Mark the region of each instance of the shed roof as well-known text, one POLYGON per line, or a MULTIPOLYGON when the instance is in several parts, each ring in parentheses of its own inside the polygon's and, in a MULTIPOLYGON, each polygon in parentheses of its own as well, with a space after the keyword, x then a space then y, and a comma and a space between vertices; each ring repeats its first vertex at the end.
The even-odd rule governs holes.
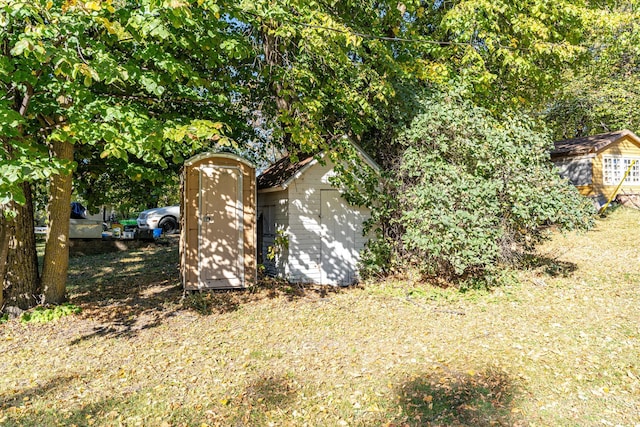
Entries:
MULTIPOLYGON (((317 163, 319 158, 324 157, 324 152, 316 155, 307 155, 301 158, 296 162, 292 162, 289 154, 270 166, 257 177, 257 191, 271 189, 286 189, 292 181, 299 177, 310 167, 317 163)), ((373 168, 376 172, 380 172, 380 168, 374 160, 360 147, 352 141, 350 142, 360 155, 363 160, 373 168)))
POLYGON ((276 187, 281 187, 286 188, 285 184, 291 181, 297 173, 298 173, 314 160, 314 156, 310 155, 301 159, 297 162, 293 163, 290 156, 287 155, 267 168, 264 172, 257 177, 257 186, 258 190, 276 187))
POLYGON ((619 131, 611 132, 559 141, 554 143, 554 148, 550 153, 552 157, 572 156, 598 152, 609 145, 629 135, 636 143, 640 144, 640 139, 634 133, 629 130, 624 129, 619 131))

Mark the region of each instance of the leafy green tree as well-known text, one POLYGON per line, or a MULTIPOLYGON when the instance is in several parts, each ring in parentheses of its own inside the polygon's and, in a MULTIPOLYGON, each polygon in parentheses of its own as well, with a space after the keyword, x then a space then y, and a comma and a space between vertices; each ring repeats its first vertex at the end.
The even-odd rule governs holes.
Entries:
MULTIPOLYGON (((338 148, 343 134, 359 142, 388 168, 396 163, 406 148, 394 137, 421 110, 418 101, 430 87, 466 84, 466 97, 497 112, 516 106, 538 106, 562 83, 568 67, 578 63, 588 49, 582 43, 586 16, 597 9, 598 2, 537 0, 517 1, 458 0, 449 2, 347 0, 343 2, 318 2, 302 0, 197 0, 85 1, 81 0, 0 0, 0 87, 0 125, 3 130, 0 167, 12 172, 0 179, 0 200, 4 210, 31 212, 28 183, 44 179, 50 180, 49 232, 41 288, 37 280, 23 279, 32 286, 24 295, 44 295, 45 303, 63 300, 66 269, 68 205, 73 183, 71 171, 75 171, 75 189, 88 199, 97 200, 91 192, 113 178, 124 185, 161 186, 176 176, 169 172, 191 154, 213 147, 235 145, 237 150, 257 156, 270 144, 295 153, 338 148)), ((0 232, 17 237, 5 215, 0 232)), ((3 243, 0 256, 15 249, 3 243)), ((116 197, 122 189, 115 186, 108 197, 116 197)))
POLYGON ((382 165, 392 165, 403 148, 394 143, 398 131, 410 123, 420 107, 417 101, 431 88, 466 87, 464 96, 495 112, 517 109, 540 111, 553 96, 554 90, 565 85, 569 70, 576 68, 588 58, 589 49, 584 35, 593 15, 601 7, 598 2, 533 0, 513 1, 458 0, 450 2, 406 1, 402 2, 353 0, 333 4, 296 1, 278 2, 255 2, 253 10, 242 3, 247 22, 254 20, 262 35, 261 39, 269 72, 265 77, 274 83, 265 85, 277 98, 276 106, 267 109, 281 125, 279 137, 290 147, 309 147, 308 151, 333 144, 340 135, 347 134, 373 154, 382 165))
POLYGON ((636 131, 640 128, 640 113, 636 107, 636 101, 640 101, 639 80, 634 76, 619 80, 613 79, 602 81, 594 80, 592 76, 583 75, 568 84, 558 95, 557 99, 547 107, 544 113, 544 118, 549 127, 553 132, 553 137, 555 141, 625 129, 636 131))
POLYGON ((627 128, 636 131, 640 128, 640 114, 635 106, 640 99, 638 69, 640 65, 640 12, 636 1, 623 1, 619 2, 608 2, 607 8, 589 14, 584 36, 585 41, 590 47, 587 59, 575 70, 567 71, 563 79, 567 83, 554 94, 552 102, 541 108, 556 140, 589 135, 627 128))
POLYGON ((420 2, 405 2, 404 23, 399 23, 399 34, 410 40, 426 40, 406 48, 414 51, 410 54, 416 59, 414 72, 431 81, 457 86, 463 83, 467 89, 466 95, 479 104, 494 111, 535 106, 548 100, 554 88, 562 87, 565 70, 578 65, 587 52, 583 36, 592 8, 598 7, 598 2, 567 0, 554 1, 546 0, 528 0, 524 1, 506 0, 489 1, 483 0, 456 0, 452 1, 420 2))
MULTIPOLYGON (((274 141, 291 150, 314 151, 328 146, 344 133, 358 133, 377 122, 376 105, 384 105, 394 90, 386 71, 394 71, 390 47, 374 39, 365 47, 342 21, 347 15, 347 8, 318 7, 304 2, 224 2, 140 1, 131 3, 82 1, 33 1, 2 0, 0 14, 3 52, 0 70, 2 88, 2 117, 10 117, 2 124, 19 130, 2 141, 6 152, 16 152, 22 141, 27 141, 37 167, 31 177, 23 170, 0 189, 6 200, 22 203, 26 212, 34 211, 23 191, 29 181, 50 177, 49 226, 41 288, 31 277, 28 295, 44 294, 43 302, 60 302, 64 297, 68 232, 68 209, 72 185, 71 170, 80 172, 77 189, 88 192, 99 177, 87 175, 85 166, 107 166, 109 176, 160 184, 170 163, 179 164, 184 158, 208 147, 233 144, 222 133, 232 135, 235 141, 246 141, 245 149, 260 149, 261 142, 274 141), (20 125, 13 124, 17 112, 20 125)), ((22 166, 25 159, 15 157, 8 160, 22 166)), ((24 224, 24 233, 32 234, 24 224)), ((380 15, 367 11, 372 18, 380 15)))
POLYGON ((74 173, 74 191, 92 212, 103 206, 111 206, 118 212, 131 215, 136 211, 159 206, 175 205, 179 203, 179 175, 181 165, 169 162, 166 169, 154 168, 137 158, 129 158, 125 161, 117 158, 100 158, 98 152, 92 146, 77 147, 75 155, 77 162, 77 167, 74 173))
POLYGON ((258 89, 251 103, 267 121, 274 142, 291 151, 315 152, 332 147, 345 134, 358 138, 367 130, 383 124, 383 112, 390 101, 396 97, 395 82, 403 73, 392 45, 375 37, 362 37, 359 32, 383 33, 386 25, 382 17, 386 12, 395 10, 395 2, 344 1, 333 4, 298 0, 290 1, 259 1, 242 1, 230 16, 244 23, 255 32, 257 63, 255 84, 258 89))
MULTIPOLYGON (((74 147, 85 144, 93 147, 100 157, 122 159, 119 172, 140 180, 143 170, 135 158, 158 169, 166 168, 169 161, 180 163, 185 156, 212 145, 226 145, 230 143, 222 134, 226 126, 219 119, 236 115, 240 109, 228 96, 234 92, 233 83, 218 71, 230 65, 223 52, 207 52, 228 38, 226 28, 231 24, 219 19, 219 6, 209 1, 196 8, 184 2, 141 1, 134 4, 106 1, 27 1, 1 0, 0 14, 2 55, 0 59, 0 115, 3 129, 10 128, 12 132, 3 136, 3 167, 19 171, 0 182, 0 191, 5 208, 22 203, 17 215, 27 222, 18 227, 20 234, 33 235, 33 228, 24 212, 33 212, 26 189, 29 181, 50 176, 49 227, 40 289, 37 277, 23 277, 19 280, 26 285, 19 293, 30 295, 44 294, 43 302, 58 303, 64 299, 68 253, 68 223, 72 181, 70 172, 74 167, 74 147)), ((15 302, 22 306, 33 305, 34 299, 15 302)), ((28 266, 34 263, 30 255, 23 260, 28 266)), ((15 248, 7 244, 8 260, 15 248)), ((16 269, 8 265, 5 272, 16 273, 16 269)), ((28 243, 28 252, 36 254, 32 244, 28 243)))

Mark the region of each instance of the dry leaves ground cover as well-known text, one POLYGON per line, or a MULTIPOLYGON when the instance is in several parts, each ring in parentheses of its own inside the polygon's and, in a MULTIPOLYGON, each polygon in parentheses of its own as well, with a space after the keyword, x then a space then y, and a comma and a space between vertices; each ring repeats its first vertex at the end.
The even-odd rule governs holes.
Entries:
POLYGON ((340 291, 268 283, 251 291, 188 296, 183 302, 177 274, 177 247, 153 246, 122 254, 110 254, 72 259, 69 291, 72 301, 84 311, 47 324, 24 324, 14 320, 0 326, 0 425, 250 426, 405 426, 429 425, 640 426, 640 211, 620 210, 600 221, 591 233, 554 237, 516 284, 486 292, 434 288, 405 278, 340 291))

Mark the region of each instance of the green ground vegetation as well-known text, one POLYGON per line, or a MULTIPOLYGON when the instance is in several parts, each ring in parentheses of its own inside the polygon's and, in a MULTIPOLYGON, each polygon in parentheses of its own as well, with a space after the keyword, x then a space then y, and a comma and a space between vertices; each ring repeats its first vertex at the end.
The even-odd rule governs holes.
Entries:
POLYGON ((70 302, 83 310, 47 323, 26 323, 11 319, 0 326, 0 425, 21 425, 278 426, 465 425, 593 426, 608 425, 637 426, 640 409, 640 303, 638 266, 640 249, 640 211, 620 208, 597 222, 592 232, 559 234, 540 248, 514 283, 490 290, 460 290, 427 285, 411 274, 347 289, 307 288, 270 282, 243 292, 221 292, 183 297, 177 273, 178 255, 177 246, 152 246, 130 252, 73 258, 70 269, 70 302))

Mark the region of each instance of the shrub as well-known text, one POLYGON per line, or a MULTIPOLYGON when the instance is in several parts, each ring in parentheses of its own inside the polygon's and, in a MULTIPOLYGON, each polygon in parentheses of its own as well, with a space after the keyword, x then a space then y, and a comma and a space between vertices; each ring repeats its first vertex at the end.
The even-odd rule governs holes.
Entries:
POLYGON ((395 235, 382 237, 395 239, 397 244, 371 244, 370 249, 381 248, 376 256, 369 254, 364 257, 365 262, 379 262, 389 258, 384 256, 389 247, 395 247, 396 257, 419 267, 425 275, 443 277, 450 280, 477 283, 478 278, 493 282, 500 264, 512 263, 546 237, 546 230, 552 225, 564 230, 589 228, 593 220, 593 206, 560 176, 549 160, 550 141, 545 133, 536 131, 534 122, 525 115, 517 114, 495 118, 489 112, 455 96, 438 96, 424 104, 424 110, 400 138, 403 151, 393 178, 392 195, 385 194, 388 228, 394 230, 395 235))
POLYGON ((21 316, 20 321, 26 323, 45 323, 56 320, 67 315, 76 314, 82 312, 81 308, 69 303, 65 303, 57 306, 49 307, 37 307, 30 311, 24 312, 21 316))
POLYGON ((361 254, 359 264, 359 270, 361 278, 367 280, 387 276, 390 272, 390 268, 393 258, 393 242, 386 236, 380 236, 379 238, 373 239, 368 242, 361 254))

